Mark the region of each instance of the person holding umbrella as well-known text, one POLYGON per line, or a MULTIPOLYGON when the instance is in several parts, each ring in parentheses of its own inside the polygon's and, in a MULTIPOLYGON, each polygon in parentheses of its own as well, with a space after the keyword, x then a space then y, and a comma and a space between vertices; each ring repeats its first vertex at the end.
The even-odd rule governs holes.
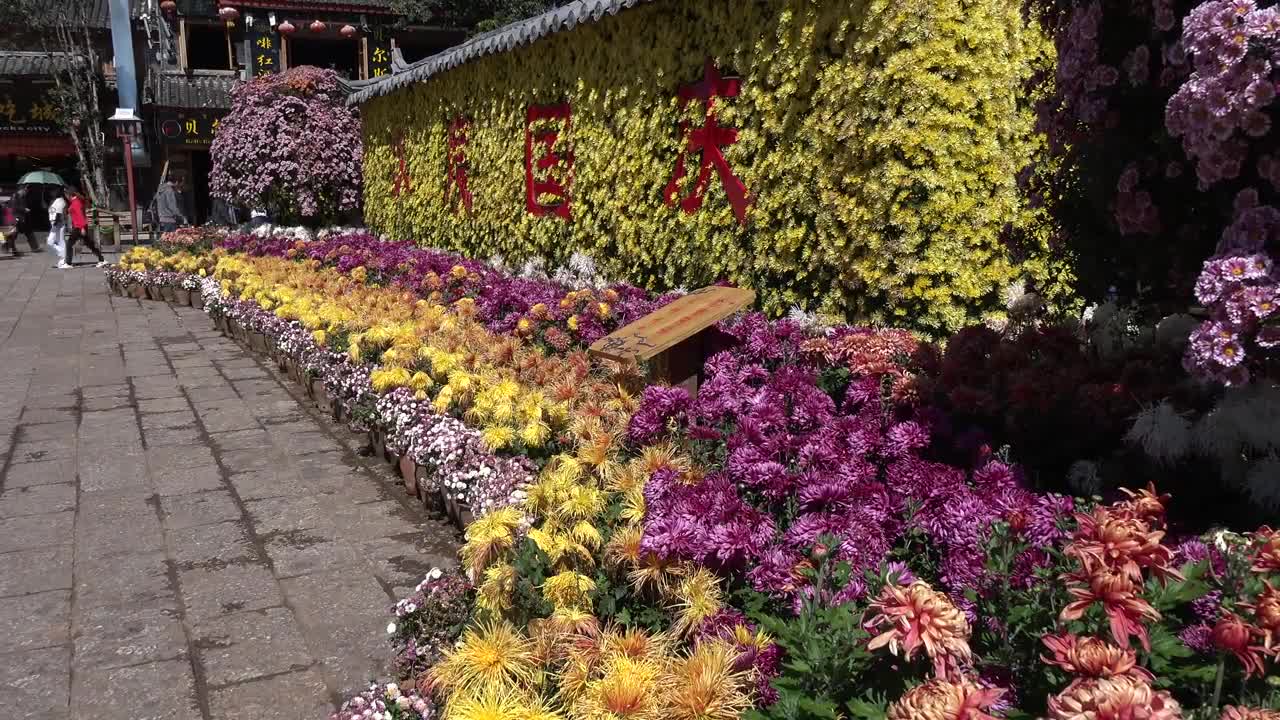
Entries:
POLYGON ((17 236, 23 235, 31 251, 36 252, 40 249, 35 239, 30 220, 28 206, 28 194, 26 186, 19 186, 5 209, 5 225, 14 228, 4 237, 4 249, 14 256, 22 255, 17 249, 17 236))

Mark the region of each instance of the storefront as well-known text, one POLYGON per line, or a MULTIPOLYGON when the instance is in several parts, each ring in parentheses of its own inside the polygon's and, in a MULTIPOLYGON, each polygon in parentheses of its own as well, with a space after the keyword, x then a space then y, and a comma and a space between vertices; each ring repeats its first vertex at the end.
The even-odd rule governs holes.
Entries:
MULTIPOLYGON (((52 75, 56 64, 64 61, 64 55, 43 52, 0 51, 0 202, 8 202, 20 177, 32 171, 45 170, 57 173, 68 182, 78 183, 77 157, 71 137, 57 123, 57 112, 53 97, 56 88, 52 75)), ((33 211, 41 210, 47 200, 38 193, 32 193, 28 200, 33 211)), ((44 212, 33 212, 32 216, 38 224, 44 217, 44 212)))
MULTIPOLYGON (((180 182, 188 219, 196 225, 209 221, 212 209, 209 187, 210 159, 209 150, 221 118, 225 116, 229 107, 230 91, 235 81, 234 74, 207 71, 189 73, 165 73, 159 77, 156 101, 149 113, 158 153, 150 188, 154 189, 165 175, 180 182)), ((151 195, 147 195, 143 203, 149 203, 151 195)))

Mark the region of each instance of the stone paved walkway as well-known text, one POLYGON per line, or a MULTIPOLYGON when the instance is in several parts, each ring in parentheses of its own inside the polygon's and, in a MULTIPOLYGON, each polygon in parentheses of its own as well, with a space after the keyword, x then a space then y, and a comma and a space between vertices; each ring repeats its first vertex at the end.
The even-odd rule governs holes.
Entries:
POLYGON ((385 632, 389 607, 433 566, 452 562, 455 534, 408 502, 385 464, 357 456, 363 440, 321 417, 263 363, 218 334, 200 311, 109 296, 97 269, 51 270, 45 256, 0 260, 0 580, 0 715, 10 718, 179 719, 323 719, 342 695, 384 674, 389 660, 385 632))

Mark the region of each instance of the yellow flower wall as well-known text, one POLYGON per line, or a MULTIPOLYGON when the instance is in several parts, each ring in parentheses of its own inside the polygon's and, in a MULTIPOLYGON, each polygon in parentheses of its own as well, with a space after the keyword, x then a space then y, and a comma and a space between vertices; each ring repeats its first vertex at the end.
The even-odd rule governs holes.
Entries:
MULTIPOLYGON (((366 218, 379 231, 484 258, 496 253, 514 262, 537 255, 561 262, 577 249, 591 255, 609 275, 652 289, 699 286, 724 278, 757 290, 765 310, 778 315, 794 305, 855 321, 890 323, 940 334, 1001 311, 1001 289, 1022 275, 1041 275, 1038 254, 1024 268, 1013 265, 1002 240, 1031 218, 1015 180, 1039 148, 1026 91, 1036 72, 1046 67, 1052 49, 1036 24, 1023 18, 1020 4, 991 0, 660 0, 506 53, 481 58, 364 105, 366 218), (680 121, 701 127, 706 108, 698 99, 682 107, 678 88, 702 79, 708 58, 727 76, 741 77, 740 94, 714 102, 717 123, 740 131, 723 156, 753 199, 741 224, 719 177, 713 171, 701 209, 691 215, 667 203, 663 193, 688 142, 680 121), (525 132, 527 107, 570 104, 571 123, 554 148, 573 155, 569 189, 572 217, 534 216, 526 209, 525 132), (450 127, 459 117, 466 120, 465 170, 470 212, 449 183, 450 127), (410 181, 396 194, 402 159, 410 181)), ((688 195, 698 174, 700 154, 691 153, 677 199, 688 195)))

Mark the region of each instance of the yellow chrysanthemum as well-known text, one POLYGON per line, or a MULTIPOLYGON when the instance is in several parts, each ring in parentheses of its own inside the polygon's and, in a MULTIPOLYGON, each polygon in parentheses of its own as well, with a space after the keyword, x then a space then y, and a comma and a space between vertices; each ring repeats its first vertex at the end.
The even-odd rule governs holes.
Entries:
POLYGON ((465 631, 457 646, 446 653, 444 659, 431 670, 432 677, 441 687, 460 693, 480 692, 500 687, 532 688, 542 672, 536 664, 530 640, 505 621, 482 624, 465 631))
POLYGON ((483 441, 488 448, 495 451, 500 450, 509 446, 516 440, 516 434, 514 430, 507 426, 497 425, 493 425, 484 428, 482 432, 482 437, 483 441))
POLYGON ((707 619, 714 615, 722 609, 721 592, 718 579, 706 567, 698 567, 681 580, 675 591, 675 604, 676 616, 672 625, 672 631, 680 635, 685 635, 695 630, 707 619))
POLYGON ((751 706, 750 697, 744 689, 748 677, 734 668, 739 652, 724 642, 708 641, 697 644, 690 654, 672 666, 665 695, 664 717, 670 720, 736 720, 751 706))
POLYGON ((543 596, 556 607, 587 608, 591 606, 591 596, 596 588, 594 581, 588 577, 572 571, 564 571, 546 579, 542 586, 543 596))

